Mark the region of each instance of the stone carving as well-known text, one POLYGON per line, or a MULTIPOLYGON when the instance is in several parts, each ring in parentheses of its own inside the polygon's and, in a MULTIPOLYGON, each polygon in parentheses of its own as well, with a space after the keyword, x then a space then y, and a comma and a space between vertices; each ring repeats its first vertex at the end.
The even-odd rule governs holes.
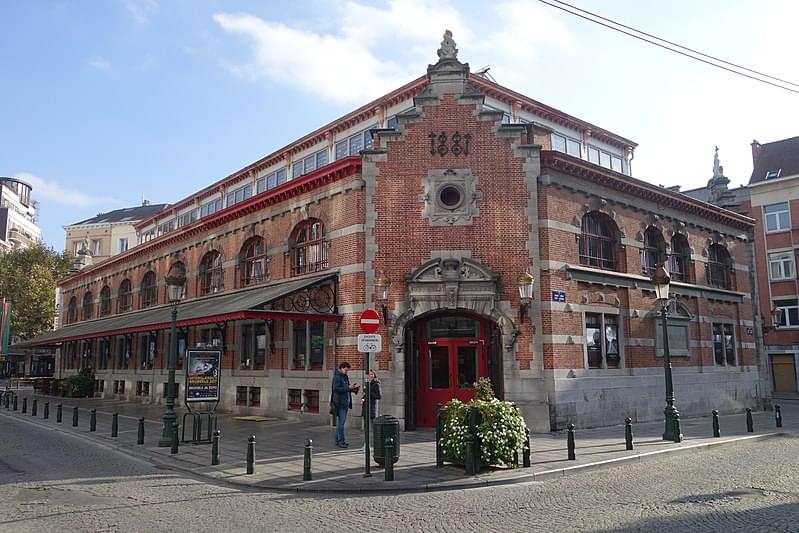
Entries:
POLYGON ((446 30, 443 36, 443 39, 440 47, 437 52, 438 57, 442 60, 451 59, 457 60, 458 51, 456 47, 456 44, 452 37, 452 33, 450 30, 446 30))
POLYGON ((419 200, 424 203, 422 216, 428 219, 432 226, 471 225, 474 217, 480 214, 476 204, 484 196, 477 189, 478 178, 472 174, 469 169, 428 170, 428 174, 423 180, 424 193, 419 195, 419 200))

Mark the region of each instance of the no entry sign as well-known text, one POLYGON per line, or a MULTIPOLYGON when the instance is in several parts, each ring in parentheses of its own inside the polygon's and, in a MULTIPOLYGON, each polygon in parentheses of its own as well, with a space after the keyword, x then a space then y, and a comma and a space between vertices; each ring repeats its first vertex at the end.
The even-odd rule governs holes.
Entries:
POLYGON ((377 331, 379 327, 380 323, 380 318, 376 311, 369 309, 367 309, 360 314, 359 322, 361 329, 364 333, 373 333, 377 331))

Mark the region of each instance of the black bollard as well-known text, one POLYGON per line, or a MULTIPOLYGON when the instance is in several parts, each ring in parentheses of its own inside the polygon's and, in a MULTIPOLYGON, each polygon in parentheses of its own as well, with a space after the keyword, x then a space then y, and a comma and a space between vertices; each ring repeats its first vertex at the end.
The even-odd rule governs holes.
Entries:
POLYGON ((442 405, 437 403, 436 416, 436 467, 444 467, 444 459, 443 448, 441 445, 441 441, 443 437, 444 419, 444 411, 442 405))
POLYGON ((775 405, 775 415, 776 427, 778 428, 782 428, 783 426, 781 410, 781 408, 779 405, 775 405))
POLYGON ((37 416, 38 408, 38 402, 36 398, 35 397, 32 401, 31 412, 31 416, 35 417, 37 416))
POLYGON ((43 419, 49 419, 49 402, 45 402, 44 405, 43 415, 43 419))
POLYGON ((63 408, 62 404, 58 404, 57 407, 56 418, 56 422, 61 424, 63 416, 63 408))
POLYGON ((15 395, 13 399, 13 411, 17 411, 18 409, 18 397, 15 395))
POLYGON ((673 442, 677 443, 681 443, 683 439, 683 436, 681 432, 680 425, 680 417, 679 413, 674 413, 673 417, 674 429, 674 440, 673 442))
POLYGON ((247 453, 246 458, 246 474, 254 474, 255 450, 255 437, 256 436, 252 435, 248 437, 247 453))
POLYGON ((91 413, 90 418, 90 427, 89 431, 92 432, 96 432, 97 419, 96 410, 97 409, 92 409, 90 413, 91 413))
POLYGON ((113 413, 112 416, 111 433, 111 437, 118 437, 118 413, 113 413))
POLYGON ((177 422, 172 422, 172 437, 170 454, 177 454, 179 450, 179 442, 178 433, 179 427, 177 422))
POLYGON ((751 408, 746 408, 746 420, 747 432, 751 433, 754 432, 753 425, 752 411, 751 408))
POLYGON ((22 414, 26 414, 27 412, 27 397, 24 397, 22 403, 22 414))
POLYGON ((527 468, 531 467, 531 460, 530 437, 530 432, 528 428, 525 428, 525 442, 523 450, 523 467, 527 468))
POLYGON ((632 426, 631 424, 632 420, 629 416, 625 420, 625 440, 626 450, 633 450, 634 448, 633 443, 633 439, 632 426))
POLYGON ((4 395, 4 408, 8 410, 10 406, 10 395, 7 391, 4 395))
POLYGON ((76 405, 73 409, 72 426, 76 428, 79 424, 79 410, 77 406, 76 405))
POLYGON ((716 438, 720 437, 719 414, 718 410, 712 410, 712 419, 713 437, 716 438))
POLYGON ((575 442, 574 431, 575 425, 570 423, 567 427, 567 442, 568 460, 576 460, 575 451, 575 442))
POLYGON ((218 429, 213 432, 212 448, 212 452, 211 465, 220 465, 219 456, 219 442, 221 437, 221 433, 218 429))
POLYGON ((384 480, 387 481, 394 481, 394 463, 393 459, 394 453, 394 439, 391 437, 387 437, 385 443, 385 455, 386 459, 385 463, 384 480))
POLYGON ((144 419, 142 416, 138 421, 137 444, 138 445, 143 445, 144 443, 144 419))
MULTIPOLYGON (((303 481, 311 481, 312 479, 311 463, 312 443, 312 439, 307 439, 304 449, 304 458, 303 477, 303 481)), ((392 456, 387 456, 387 461, 391 462, 390 460, 392 456)))

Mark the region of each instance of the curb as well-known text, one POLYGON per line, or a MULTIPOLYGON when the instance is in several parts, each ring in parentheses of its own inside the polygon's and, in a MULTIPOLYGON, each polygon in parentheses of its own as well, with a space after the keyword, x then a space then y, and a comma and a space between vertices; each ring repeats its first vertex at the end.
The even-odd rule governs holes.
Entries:
MULTIPOLYGON (((747 441, 771 438, 787 435, 785 431, 733 437, 727 439, 647 452, 590 463, 497 479, 473 477, 459 481, 449 481, 438 483, 409 486, 403 486, 401 480, 397 485, 386 486, 323 488, 295 486, 291 487, 271 485, 265 482, 255 483, 248 483, 220 476, 231 473, 224 470, 216 470, 209 472, 199 472, 194 469, 175 463, 150 452, 140 453, 138 449, 115 445, 90 435, 72 431, 61 431, 60 433, 82 439, 112 451, 125 454, 135 459, 184 474, 197 479, 228 487, 256 492, 271 492, 287 494, 332 494, 336 495, 359 494, 381 494, 439 492, 539 482, 575 474, 603 469, 634 462, 641 462, 667 454, 695 453, 726 445, 747 441)), ((58 431, 59 427, 46 424, 42 420, 11 415, 0 411, 0 415, 53 431, 58 431)))

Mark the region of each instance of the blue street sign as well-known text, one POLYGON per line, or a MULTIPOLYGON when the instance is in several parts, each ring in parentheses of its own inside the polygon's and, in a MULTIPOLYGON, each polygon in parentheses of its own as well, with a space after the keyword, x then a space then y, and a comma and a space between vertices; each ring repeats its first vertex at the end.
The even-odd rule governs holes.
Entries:
POLYGON ((565 291, 557 291, 553 290, 552 293, 552 300, 558 302, 566 302, 566 295, 565 291))

